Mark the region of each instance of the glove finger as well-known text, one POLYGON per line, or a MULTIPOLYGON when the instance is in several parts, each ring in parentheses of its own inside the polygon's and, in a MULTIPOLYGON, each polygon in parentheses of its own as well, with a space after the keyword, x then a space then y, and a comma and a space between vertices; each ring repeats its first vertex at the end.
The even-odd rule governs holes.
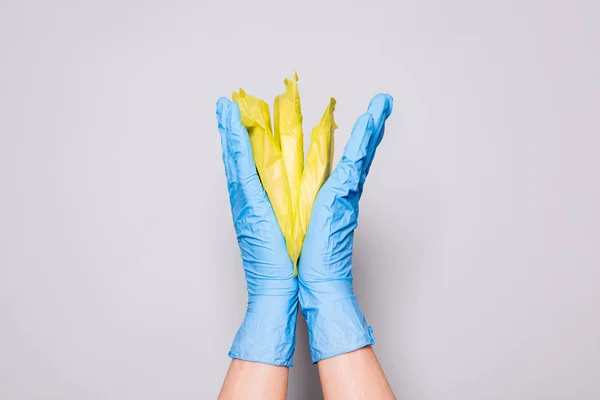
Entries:
POLYGON ((365 113, 358 119, 353 128, 352 132, 344 150, 342 158, 328 180, 328 186, 335 191, 344 195, 349 193, 358 191, 366 164, 368 153, 368 146, 375 131, 375 126, 373 118, 370 113, 365 113))
POLYGON ((363 171, 364 176, 360 177, 363 184, 369 171, 375 156, 375 152, 383 137, 385 129, 385 122, 392 112, 393 106, 393 98, 387 94, 378 94, 370 102, 367 112, 373 116, 375 128, 374 134, 372 136, 367 147, 367 155, 366 166, 363 171))
POLYGON ((222 157, 224 165, 226 177, 228 182, 228 184, 233 183, 232 170, 232 164, 230 158, 227 136, 228 123, 227 118, 231 102, 226 97, 222 97, 218 99, 216 107, 216 114, 219 132, 221 140, 222 150, 222 157))
POLYGON ((228 130, 227 134, 229 150, 240 183, 247 182, 248 179, 256 174, 256 169, 253 157, 252 149, 248 133, 245 127, 242 125, 239 106, 236 102, 230 103, 230 111, 228 115, 228 130))

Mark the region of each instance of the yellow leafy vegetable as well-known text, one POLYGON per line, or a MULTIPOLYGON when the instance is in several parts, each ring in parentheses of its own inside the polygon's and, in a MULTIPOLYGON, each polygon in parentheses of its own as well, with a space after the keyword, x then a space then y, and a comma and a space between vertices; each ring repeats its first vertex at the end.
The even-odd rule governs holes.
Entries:
POLYGON ((294 264, 294 272, 297 276, 297 265, 306 233, 314 201, 319 190, 331 172, 333 156, 333 132, 337 128, 333 116, 336 101, 331 97, 329 104, 318 125, 313 129, 307 158, 304 163, 302 118, 297 81, 298 77, 296 73, 293 78, 285 80, 286 89, 284 93, 276 97, 274 105, 273 124, 274 135, 271 130, 268 104, 247 94, 241 88, 239 93, 233 93, 233 100, 239 104, 243 124, 248 130, 258 173, 269 198, 285 239, 288 253, 294 264))

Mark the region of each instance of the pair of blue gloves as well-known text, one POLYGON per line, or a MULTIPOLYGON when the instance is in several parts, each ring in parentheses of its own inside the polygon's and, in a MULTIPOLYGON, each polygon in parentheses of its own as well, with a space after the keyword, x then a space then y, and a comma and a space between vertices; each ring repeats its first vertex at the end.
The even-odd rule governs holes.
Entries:
POLYGON ((392 97, 381 93, 372 99, 366 112, 356 121, 340 162, 320 190, 316 198, 299 262, 298 277, 294 277, 294 268, 286 249, 286 243, 266 193, 262 186, 255 167, 248 133, 242 124, 238 105, 225 98, 218 99, 217 116, 232 214, 247 282, 248 304, 245 318, 234 339, 229 356, 238 359, 283 366, 291 366, 295 347, 295 327, 299 301, 308 326, 310 352, 313 362, 343 354, 374 343, 374 336, 359 306, 353 290, 352 259, 354 230, 357 226, 359 200, 378 145, 383 137, 385 122, 392 110, 392 97))

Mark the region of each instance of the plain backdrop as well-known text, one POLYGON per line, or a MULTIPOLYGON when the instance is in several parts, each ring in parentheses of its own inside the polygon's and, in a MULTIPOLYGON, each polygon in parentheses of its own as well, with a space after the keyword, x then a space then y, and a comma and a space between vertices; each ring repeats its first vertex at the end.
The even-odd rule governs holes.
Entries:
MULTIPOLYGON (((284 89, 283 78, 299 72, 306 133, 316 124, 331 95, 337 99, 336 161, 353 125, 374 94, 387 91, 395 97, 395 108, 365 187, 355 248, 355 289, 377 339, 375 350, 399 400, 596 400, 600 398, 600 115, 600 7, 596 1, 428 1, 159 1, 153 0, 57 1, 0 0, 0 400, 58 399, 62 400, 211 399, 217 395, 229 362, 227 352, 246 309, 245 283, 230 213, 215 117, 215 100, 240 87, 269 102, 284 89)), ((317 368, 309 363, 305 323, 300 318, 288 399, 320 399, 317 368)))

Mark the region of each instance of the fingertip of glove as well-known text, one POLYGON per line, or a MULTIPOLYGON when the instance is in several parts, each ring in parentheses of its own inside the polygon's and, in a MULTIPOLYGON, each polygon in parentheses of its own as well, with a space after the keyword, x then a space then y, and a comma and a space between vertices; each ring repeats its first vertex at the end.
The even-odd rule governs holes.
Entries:
POLYGON ((227 98, 225 97, 221 97, 217 100, 216 105, 216 111, 217 115, 221 115, 225 111, 228 106, 230 102, 231 101, 227 98))
POLYGON ((226 129, 227 123, 227 117, 231 103, 230 100, 225 97, 222 97, 217 100, 216 107, 216 115, 219 129, 220 133, 224 133, 222 131, 226 129))
POLYGON ((380 93, 376 95, 375 95, 372 100, 371 102, 380 102, 385 104, 390 107, 392 107, 393 103, 393 98, 390 94, 386 93, 380 93))
POLYGON ((391 95, 384 93, 380 93, 373 97, 370 103, 368 108, 368 112, 372 114, 376 119, 380 118, 383 120, 387 119, 391 113, 393 108, 393 98, 391 95))

